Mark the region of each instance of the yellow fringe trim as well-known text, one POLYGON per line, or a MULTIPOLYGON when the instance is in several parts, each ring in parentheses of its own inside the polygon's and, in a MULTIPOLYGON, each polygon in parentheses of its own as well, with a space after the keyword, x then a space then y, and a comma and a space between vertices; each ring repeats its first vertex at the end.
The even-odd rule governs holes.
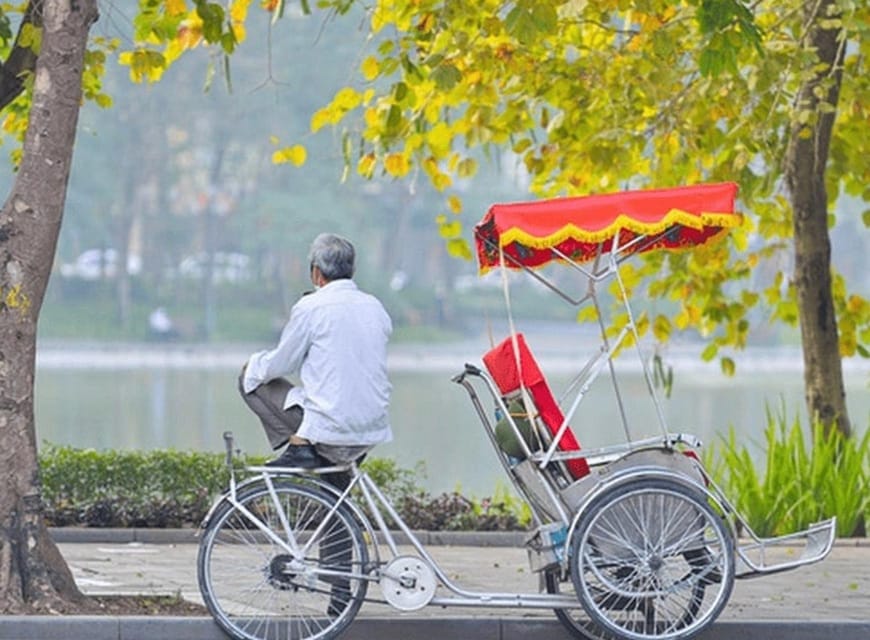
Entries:
POLYGON ((723 213, 705 212, 694 214, 678 209, 672 209, 665 216, 655 223, 643 223, 625 214, 619 214, 611 224, 601 230, 589 231, 570 223, 552 234, 542 237, 535 236, 517 227, 510 228, 499 235, 499 243, 503 248, 517 241, 522 245, 539 249, 553 248, 565 241, 571 239, 583 242, 596 243, 602 242, 612 237, 621 229, 626 229, 640 235, 654 235, 664 232, 676 223, 699 231, 709 226, 728 228, 738 227, 742 222, 742 216, 737 213, 723 213))

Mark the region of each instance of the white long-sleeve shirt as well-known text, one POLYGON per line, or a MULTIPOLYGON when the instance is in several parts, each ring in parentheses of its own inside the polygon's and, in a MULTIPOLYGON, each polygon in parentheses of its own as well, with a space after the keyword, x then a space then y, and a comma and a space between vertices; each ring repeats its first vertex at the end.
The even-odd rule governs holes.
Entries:
POLYGON ((392 440, 388 411, 391 388, 386 369, 387 343, 392 330, 391 319, 375 296, 360 291, 352 280, 340 279, 328 283, 314 292, 303 297, 295 304, 276 348, 255 353, 249 358, 243 383, 245 392, 251 392, 259 385, 279 377, 299 374, 302 386, 294 386, 285 399, 285 408, 299 404, 305 412, 297 435, 315 443, 335 445, 374 445, 392 440))

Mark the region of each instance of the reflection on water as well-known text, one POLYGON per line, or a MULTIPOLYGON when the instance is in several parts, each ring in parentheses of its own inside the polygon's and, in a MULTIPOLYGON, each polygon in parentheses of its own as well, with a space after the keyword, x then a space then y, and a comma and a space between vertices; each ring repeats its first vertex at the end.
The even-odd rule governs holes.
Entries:
MULTIPOLYGON (((222 431, 232 430, 242 451, 267 454, 267 445, 258 422, 236 395, 236 366, 183 367, 153 366, 84 368, 80 362, 75 366, 39 366, 37 375, 36 402, 37 433, 40 440, 80 447, 131 449, 175 448, 181 450, 222 451, 222 431)), ((396 366, 391 373, 394 388, 391 412, 395 441, 377 448, 373 455, 394 457, 405 468, 424 460, 427 477, 420 482, 433 493, 458 488, 478 496, 490 495, 498 483, 507 484, 466 392, 450 380, 466 359, 459 355, 454 369, 424 365, 396 366)), ((674 394, 661 402, 669 430, 693 433, 709 443, 733 425, 743 437, 759 442, 765 423, 765 406, 777 409, 783 401, 791 416, 803 406, 801 373, 744 372, 729 380, 714 371, 681 373, 677 366, 674 394)), ((624 441, 619 410, 607 378, 602 377, 593 384, 571 424, 586 448, 624 441)), ((628 421, 635 437, 655 434, 658 424, 641 375, 634 370, 620 379, 628 421)), ((848 377, 850 411, 857 428, 866 428, 870 407, 866 372, 848 377)), ((558 396, 571 379, 562 367, 554 366, 550 382, 558 396)), ((488 411, 492 407, 484 389, 480 389, 488 411)))

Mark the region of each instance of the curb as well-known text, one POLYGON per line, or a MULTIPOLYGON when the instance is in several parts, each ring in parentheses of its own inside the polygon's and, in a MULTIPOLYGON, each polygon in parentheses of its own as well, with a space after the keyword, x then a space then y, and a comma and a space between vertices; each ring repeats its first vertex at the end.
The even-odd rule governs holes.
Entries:
MULTIPOLYGON (((226 636, 212 620, 207 618, 78 616, 57 617, 49 616, 0 616, 0 640, 19 640, 23 638, 45 640, 153 640, 157 638, 183 638, 187 640, 226 640, 226 636)), ((440 638, 461 638, 465 640, 565 640, 573 638, 558 621, 529 620, 520 618, 459 618, 427 619, 397 618, 358 618, 340 636, 347 640, 404 640, 440 638)), ((726 622, 715 623, 697 638, 704 640, 815 640, 830 638, 841 640, 866 640, 870 635, 870 622, 796 622, 782 621, 726 622)))

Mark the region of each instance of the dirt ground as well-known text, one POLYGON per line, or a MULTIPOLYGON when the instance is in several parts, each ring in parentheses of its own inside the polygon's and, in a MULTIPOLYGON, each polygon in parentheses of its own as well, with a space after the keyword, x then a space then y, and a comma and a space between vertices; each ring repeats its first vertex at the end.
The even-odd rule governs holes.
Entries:
POLYGON ((207 609, 202 605, 185 600, 179 596, 142 596, 110 595, 108 596, 86 596, 82 602, 56 605, 49 610, 39 609, 32 609, 22 612, 26 614, 92 615, 127 616, 209 616, 207 609))

